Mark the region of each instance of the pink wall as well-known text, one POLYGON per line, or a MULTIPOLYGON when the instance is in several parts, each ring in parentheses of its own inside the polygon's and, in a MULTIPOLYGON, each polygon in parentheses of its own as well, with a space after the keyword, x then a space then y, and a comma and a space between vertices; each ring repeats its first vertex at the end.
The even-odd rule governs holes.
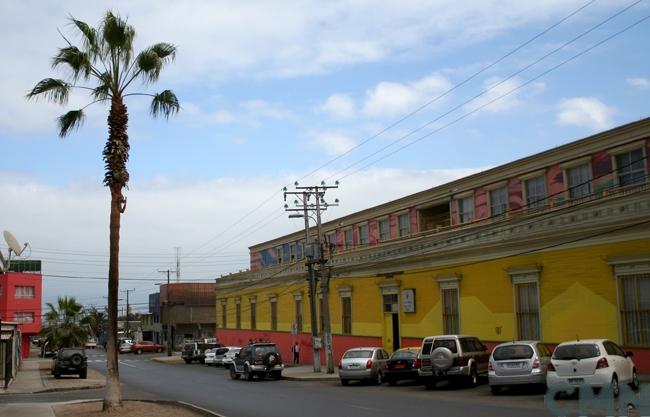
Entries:
POLYGON ((519 210, 523 206, 522 183, 519 178, 511 178, 508 183, 508 202, 510 211, 514 211, 519 210))
POLYGON ((378 225, 377 221, 373 219, 368 222, 369 232, 369 244, 372 245, 377 244, 378 240, 378 225))
POLYGON ((477 188, 474 193, 475 213, 475 220, 483 219, 488 217, 488 194, 484 188, 477 188))
POLYGON ((547 196, 549 197, 548 202, 550 205, 554 206, 565 200, 564 191, 564 185, 563 170, 559 165, 555 165, 547 168, 546 179, 547 196))

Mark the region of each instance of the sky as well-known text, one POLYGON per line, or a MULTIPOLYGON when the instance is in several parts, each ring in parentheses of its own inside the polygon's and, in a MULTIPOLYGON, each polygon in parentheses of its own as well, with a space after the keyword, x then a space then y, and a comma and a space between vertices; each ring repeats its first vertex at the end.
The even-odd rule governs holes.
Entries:
MULTIPOLYGON (((458 2, 450 0, 352 1, 66 1, 7 0, 0 3, 0 185, 0 230, 8 230, 28 246, 19 259, 42 259, 44 303, 62 296, 75 296, 84 306, 105 306, 107 293, 109 194, 103 184, 102 150, 107 137, 107 106, 98 103, 88 107, 84 126, 60 140, 55 117, 92 102, 79 88, 64 106, 24 97, 41 78, 65 78, 67 74, 51 68, 51 58, 68 38, 73 44, 81 41, 69 23, 70 15, 95 27, 109 8, 123 17, 136 29, 135 51, 161 41, 177 45, 176 61, 166 66, 155 85, 133 84, 131 91, 150 93, 171 89, 179 97, 181 112, 168 120, 151 118, 146 96, 128 98, 130 148, 128 201, 121 228, 120 287, 137 310, 145 311, 148 297, 167 276, 159 270, 175 270, 178 247, 181 281, 205 281, 249 267, 248 247, 302 229, 302 219, 287 219, 281 187, 340 182, 340 188, 328 190, 328 200, 341 200, 324 214, 324 222, 649 116, 650 90, 650 1, 541 0, 529 3, 516 0, 458 2)), ((7 246, 0 240, 0 250, 7 256, 7 246)))

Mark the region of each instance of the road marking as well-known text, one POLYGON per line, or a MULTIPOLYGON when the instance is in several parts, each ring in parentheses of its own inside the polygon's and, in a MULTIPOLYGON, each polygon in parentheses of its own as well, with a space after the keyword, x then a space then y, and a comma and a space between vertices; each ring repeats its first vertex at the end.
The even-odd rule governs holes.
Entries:
POLYGON ((381 411, 381 409, 370 407, 356 406, 358 405, 349 404, 349 406, 355 408, 370 411, 381 411))
POLYGON ((137 367, 134 365, 128 364, 122 361, 118 361, 118 363, 120 363, 126 366, 132 367, 135 368, 137 367))

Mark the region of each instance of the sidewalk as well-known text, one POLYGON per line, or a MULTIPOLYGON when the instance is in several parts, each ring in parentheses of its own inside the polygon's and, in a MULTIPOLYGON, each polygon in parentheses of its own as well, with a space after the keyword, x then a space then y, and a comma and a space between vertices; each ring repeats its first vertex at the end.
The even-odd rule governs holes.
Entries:
MULTIPOLYGON (((285 364, 285 367, 282 373, 282 378, 286 380, 299 381, 335 381, 339 379, 338 374, 338 368, 334 367, 334 374, 327 374, 327 369, 324 363, 321 367, 321 373, 313 373, 313 365, 301 365, 285 364)), ((152 358, 152 361, 168 364, 183 364, 184 362, 182 358, 178 355, 172 356, 164 356, 152 358)))

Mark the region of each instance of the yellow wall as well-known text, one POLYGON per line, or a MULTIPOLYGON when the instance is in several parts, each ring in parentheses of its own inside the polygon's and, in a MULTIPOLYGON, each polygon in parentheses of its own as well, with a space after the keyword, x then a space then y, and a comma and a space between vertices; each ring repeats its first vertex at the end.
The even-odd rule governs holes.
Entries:
MULTIPOLYGON (((619 341, 616 283, 611 268, 604 259, 647 254, 650 247, 650 239, 545 252, 456 267, 404 273, 390 279, 399 280, 401 289, 416 288, 416 313, 400 313, 400 336, 417 338, 442 333, 442 319, 439 288, 435 277, 442 275, 459 275, 460 315, 461 332, 478 336, 487 341, 511 340, 516 337, 512 284, 506 270, 510 268, 536 265, 541 268, 539 286, 541 332, 543 340, 552 343, 575 338, 608 338, 619 341)), ((372 277, 333 279, 330 288, 330 305, 332 330, 335 335, 341 333, 341 302, 338 288, 347 286, 352 288, 352 331, 355 336, 382 336, 384 331, 381 290, 378 285, 384 278, 372 277)), ((269 293, 278 293, 278 331, 290 331, 295 315, 293 291, 303 290, 303 332, 310 332, 309 299, 306 281, 293 285, 262 289, 228 296, 228 327, 233 328, 235 324, 235 306, 232 296, 241 295, 242 311, 242 329, 250 328, 248 295, 257 295, 257 330, 270 330, 270 314, 269 293)), ((221 321, 220 303, 217 304, 217 324, 221 321)), ((222 298, 217 291, 217 299, 222 298)))

